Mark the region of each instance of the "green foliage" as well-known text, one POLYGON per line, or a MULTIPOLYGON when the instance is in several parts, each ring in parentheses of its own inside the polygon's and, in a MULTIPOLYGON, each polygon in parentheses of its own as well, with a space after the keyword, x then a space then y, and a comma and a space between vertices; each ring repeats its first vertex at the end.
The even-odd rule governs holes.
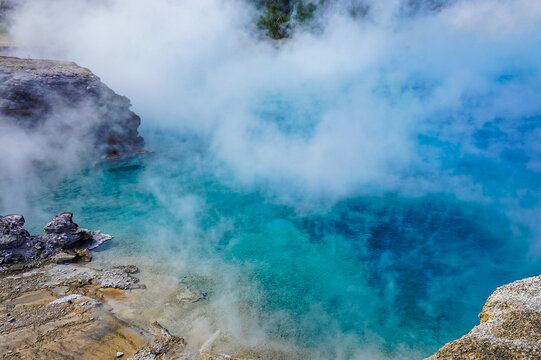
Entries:
POLYGON ((266 30, 269 36, 275 39, 283 38, 283 37, 287 36, 287 27, 290 20, 290 14, 286 11, 277 3, 272 3, 267 9, 260 17, 257 22, 257 26, 261 29, 266 30))
POLYGON ((314 16, 314 14, 317 6, 312 3, 305 5, 303 0, 260 0, 258 2, 259 6, 265 9, 263 13, 257 20, 257 26, 264 31, 272 38, 277 39, 288 37, 291 26, 290 21, 292 16, 297 24, 305 24, 311 20, 314 16))
POLYGON ((306 6, 304 6, 303 1, 299 0, 297 3, 296 7, 296 11, 295 18, 299 23, 305 23, 313 18, 316 8, 316 6, 312 3, 311 3, 306 6))

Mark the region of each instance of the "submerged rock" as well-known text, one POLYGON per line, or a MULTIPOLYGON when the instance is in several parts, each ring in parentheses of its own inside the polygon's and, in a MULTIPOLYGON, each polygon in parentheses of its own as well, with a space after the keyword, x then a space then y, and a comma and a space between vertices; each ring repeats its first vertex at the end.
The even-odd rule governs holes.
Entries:
POLYGON ((104 84, 91 71, 72 62, 66 62, 46 60, 24 59, 13 57, 0 56, 0 123, 12 124, 33 131, 38 131, 48 125, 47 132, 54 133, 80 141, 88 148, 88 152, 95 152, 99 155, 115 156, 142 150, 144 140, 137 134, 140 123, 140 117, 130 110, 131 105, 129 99, 116 93, 104 84))
POLYGON ((488 299, 479 315, 481 323, 460 339, 451 342, 442 347, 435 355, 431 356, 428 360, 449 359, 541 359, 541 275, 513 282, 497 289, 488 299))
POLYGON ((87 249, 96 247, 100 244, 112 238, 111 236, 97 231, 91 231, 79 228, 72 220, 73 214, 68 212, 63 212, 58 215, 44 227, 45 234, 30 236, 23 226, 25 222, 23 215, 14 215, 0 216, 0 264, 10 270, 21 270, 26 266, 32 266, 34 262, 43 262, 52 261, 58 263, 71 262, 78 259, 90 260, 90 255, 87 249))
POLYGON ((186 304, 194 303, 196 302, 205 299, 205 295, 195 287, 186 285, 181 283, 179 286, 179 291, 175 298, 181 303, 186 304))

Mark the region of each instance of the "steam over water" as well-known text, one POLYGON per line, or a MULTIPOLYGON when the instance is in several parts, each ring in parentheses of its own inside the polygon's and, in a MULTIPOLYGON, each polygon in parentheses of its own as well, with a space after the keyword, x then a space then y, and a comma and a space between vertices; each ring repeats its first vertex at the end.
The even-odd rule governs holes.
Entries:
MULTIPOLYGON (((31 1, 15 14, 12 32, 16 41, 24 46, 18 55, 68 59, 90 68, 116 91, 129 97, 143 120, 142 134, 152 153, 70 169, 70 176, 43 184, 44 176, 29 169, 14 169, 0 196, 0 213, 23 212, 33 233, 57 212, 71 210, 79 224, 115 235, 115 240, 99 253, 101 259, 138 258, 176 281, 198 288, 207 295, 186 314, 158 296, 152 302, 162 309, 161 320, 199 346, 218 333, 217 350, 243 352, 239 345, 266 352, 279 349, 294 358, 335 359, 422 358, 474 327, 484 302, 497 285, 540 273, 541 109, 541 6, 533 1, 455 1, 435 11, 422 10, 411 16, 398 1, 375 1, 365 17, 351 17, 352 2, 334 2, 325 9, 311 29, 298 28, 291 40, 277 45, 254 37, 254 9, 244 2, 204 0, 200 1, 137 1, 77 2, 71 1, 31 1)), ((1 152, 14 153, 18 150, 0 146, 1 152)))
MULTIPOLYGON (((114 234, 115 238, 98 257, 115 261, 123 258, 146 257, 159 265, 159 269, 176 281, 200 288, 208 297, 198 305, 211 307, 188 320, 205 324, 203 328, 182 323, 186 315, 173 313, 158 319, 170 326, 178 326, 188 338, 207 340, 219 329, 237 343, 267 349, 264 345, 273 342, 310 351, 309 358, 418 358, 432 353, 444 343, 462 335, 478 322, 477 315, 487 297, 498 285, 539 272, 539 262, 530 257, 531 234, 528 228, 513 221, 498 206, 458 200, 453 196, 443 193, 411 197, 395 193, 351 196, 327 206, 287 204, 271 198, 260 190, 248 190, 225 183, 200 164, 199 150, 186 143, 179 134, 145 133, 148 145, 157 152, 131 159, 110 161, 75 175, 32 201, 31 208, 42 209, 43 215, 29 217, 33 224, 43 224, 49 215, 66 208, 74 211, 80 224, 114 234)), ((172 306, 160 293, 152 296, 149 307, 164 308, 152 314, 158 316, 172 306)), ((480 176, 487 184, 493 181, 482 170, 480 176)), ((150 283, 150 291, 161 286, 150 283)), ((234 345, 225 350, 239 351, 234 345)))

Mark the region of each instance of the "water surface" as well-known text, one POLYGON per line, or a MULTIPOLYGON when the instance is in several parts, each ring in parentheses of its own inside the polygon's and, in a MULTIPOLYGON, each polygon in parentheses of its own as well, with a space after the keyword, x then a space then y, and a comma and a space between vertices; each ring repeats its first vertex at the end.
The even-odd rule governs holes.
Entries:
MULTIPOLYGON (((486 299, 498 285, 538 273, 539 263, 531 252, 531 234, 527 227, 509 216, 498 200, 511 189, 527 186, 535 190, 538 184, 532 184, 532 173, 525 170, 520 178, 505 176, 507 167, 520 168, 520 161, 512 154, 496 163, 483 158, 447 159, 457 172, 466 172, 484 185, 487 192, 495 201, 465 201, 451 193, 441 191, 413 196, 394 191, 361 193, 330 202, 320 202, 300 196, 288 201, 275 196, 263 184, 247 187, 234 182, 227 172, 217 172, 215 165, 205 154, 203 146, 177 132, 147 132, 147 145, 155 152, 116 160, 107 160, 77 173, 31 199, 36 212, 26 218, 33 233, 55 213, 67 210, 74 212, 76 221, 83 226, 113 234, 116 238, 100 250, 99 259, 144 258, 159 263, 159 271, 179 282, 199 288, 206 296, 199 304, 207 309, 196 316, 212 318, 204 329, 185 326, 188 335, 210 338, 219 329, 230 341, 256 347, 267 342, 283 344, 309 354, 310 358, 416 358, 429 355, 445 343, 461 336, 479 322, 477 317, 486 299)), ((169 313, 163 321, 181 324, 187 315, 179 311, 177 318, 169 313)), ((223 345, 222 349, 235 350, 234 346, 223 345)))

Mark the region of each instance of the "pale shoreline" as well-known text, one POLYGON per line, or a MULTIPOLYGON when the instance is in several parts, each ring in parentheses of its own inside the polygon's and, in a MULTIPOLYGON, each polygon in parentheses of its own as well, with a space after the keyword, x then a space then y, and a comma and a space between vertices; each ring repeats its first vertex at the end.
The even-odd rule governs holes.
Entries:
POLYGON ((95 260, 89 265, 101 267, 113 263, 121 266, 132 263, 140 269, 137 276, 145 286, 144 290, 126 290, 126 298, 121 301, 112 300, 110 304, 115 315, 124 320, 136 325, 156 321, 163 325, 173 333, 184 338, 188 349, 193 353, 207 354, 205 359, 211 359, 210 354, 231 354, 240 357, 235 359, 309 360, 310 355, 285 343, 273 341, 268 339, 261 343, 251 345, 232 334, 228 333, 225 325, 220 323, 220 317, 216 312, 208 296, 191 284, 185 284, 174 277, 166 274, 170 269, 168 264, 159 264, 155 259, 136 256, 119 257, 114 250, 107 250, 96 253, 95 260))
MULTIPOLYGON (((156 320, 157 314, 140 302, 142 298, 161 295, 147 291, 136 275, 140 270, 133 264, 120 265, 116 256, 103 262, 92 262, 91 250, 111 239, 110 235, 81 228, 72 220, 72 213, 62 212, 44 226, 44 233, 32 236, 24 229, 25 219, 20 215, 0 216, 0 308, 0 355, 18 359, 66 359, 79 358, 90 359, 123 358, 135 360, 170 359, 221 359, 221 355, 216 355, 198 346, 187 346, 184 339, 171 333, 156 320)), ((196 302, 204 297, 197 290, 179 284, 175 288, 169 280, 164 284, 164 276, 157 281, 149 281, 166 289, 183 290, 174 298, 183 302, 196 302)))

